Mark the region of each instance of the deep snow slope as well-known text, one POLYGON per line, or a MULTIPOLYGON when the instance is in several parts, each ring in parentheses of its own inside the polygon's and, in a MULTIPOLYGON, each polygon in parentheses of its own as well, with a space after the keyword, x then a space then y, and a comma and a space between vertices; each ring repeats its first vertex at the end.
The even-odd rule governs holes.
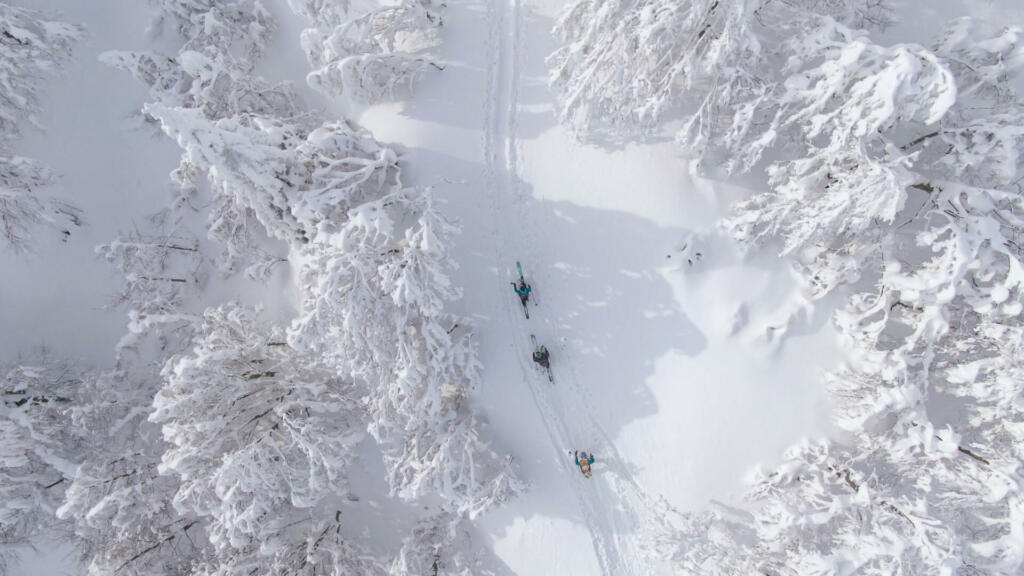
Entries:
MULTIPOLYGON (((127 231, 167 203, 170 197, 168 173, 177 166, 180 153, 176 145, 152 128, 140 127, 136 115, 146 97, 146 89, 129 75, 98 62, 98 54, 111 49, 141 49, 154 43, 146 33, 153 12, 145 2, 54 0, 13 0, 14 5, 54 12, 64 21, 85 26, 85 37, 75 46, 74 59, 45 84, 38 119, 43 129, 26 127, 19 153, 41 161, 59 175, 57 184, 42 192, 70 201, 83 211, 84 226, 74 229, 66 244, 45 238, 29 254, 15 255, 0 249, 0 267, 4 278, 0 285, 0 361, 11 361, 44 345, 55 356, 103 367, 113 363, 115 345, 125 331, 126 317, 123 309, 107 308, 121 281, 117 271, 94 255, 94 246, 113 240, 119 230, 127 231)), ((8 576, 56 576, 82 573, 74 562, 74 548, 41 539, 36 550, 25 550, 21 564, 9 567, 8 576)))
POLYGON ((475 321, 481 342, 485 387, 477 396, 497 448, 513 452, 534 488, 523 498, 485 518, 480 525, 511 574, 634 574, 671 573, 643 553, 648 532, 671 516, 660 496, 680 510, 697 509, 713 498, 728 499, 739 491, 744 475, 757 463, 769 464, 802 435, 824 434, 827 411, 817 384, 819 374, 839 362, 825 312, 811 313, 781 261, 739 259, 727 241, 710 237, 692 267, 681 248, 691 232, 709 230, 730 201, 745 193, 691 178, 673 143, 602 148, 579 145, 556 124, 546 86, 544 58, 554 47, 550 29, 560 4, 502 0, 449 2, 442 56, 446 68, 427 77, 410 102, 371 108, 360 119, 378 138, 406 148, 407 183, 432 186, 465 228, 456 249, 465 296, 455 307, 475 321), (518 259, 537 293, 528 321, 510 287, 518 259), (532 367, 530 333, 551 349, 554 385, 532 367), (584 479, 571 461, 573 449, 593 450, 597 457, 593 479, 584 479))
MULTIPOLYGON (((485 371, 477 405, 491 425, 486 434, 498 450, 513 453, 533 488, 523 497, 479 522, 480 535, 492 541, 499 574, 646 574, 671 572, 645 556, 646 537, 671 515, 659 498, 684 511, 735 495, 753 464, 769 463, 800 436, 824 433, 827 407, 822 404, 816 375, 838 362, 825 312, 809 313, 782 262, 765 259, 741 260, 724 240, 712 238, 703 245, 700 261, 688 266, 682 244, 692 231, 708 231, 730 201, 746 193, 691 178, 674 143, 602 148, 578 144, 559 127, 553 115, 543 59, 555 46, 550 30, 561 1, 463 0, 448 2, 441 55, 446 69, 430 72, 410 101, 368 109, 360 119, 378 138, 403 148, 407 183, 432 186, 465 228, 457 241, 458 281, 466 295, 454 308, 475 322, 485 371), (526 321, 509 284, 520 259, 537 296, 526 321), (549 383, 529 362, 531 332, 551 349, 555 383, 549 383), (585 480, 571 462, 573 449, 591 450, 597 455, 594 478, 585 480)), ((90 225, 69 245, 41 246, 37 257, 2 263, 10 278, 0 289, 0 324, 4 325, 4 354, 44 341, 63 354, 107 361, 124 324, 123 312, 100 310, 114 284, 112 271, 92 256, 92 247, 166 203, 167 173, 177 164, 178 147, 158 133, 134 129, 128 119, 145 99, 144 89, 128 75, 105 67, 95 59, 102 50, 146 47, 149 11, 144 2, 24 0, 22 4, 64 10, 66 20, 86 24, 89 34, 66 73, 54 82, 41 118, 48 131, 28 136, 24 150, 65 174, 57 193, 79 203, 90 225)), ((266 64, 271 75, 308 69, 295 63, 297 38, 291 38, 292 52, 266 64)), ((281 34, 296 34, 300 26, 289 20, 281 34)), ((274 14, 289 13, 277 0, 274 14)))
POLYGON ((94 246, 113 240, 119 230, 129 230, 147 215, 167 204, 170 197, 168 173, 177 166, 179 153, 175 144, 152 128, 139 127, 136 116, 146 96, 146 89, 129 75, 100 63, 96 57, 107 49, 142 49, 150 43, 146 33, 152 12, 145 2, 41 0, 16 0, 14 4, 56 13, 61 20, 85 26, 85 37, 75 47, 74 60, 46 83, 38 119, 44 130, 27 127, 19 153, 37 159, 60 175, 59 183, 44 192, 73 203, 83 211, 84 226, 74 229, 66 243, 47 240, 37 243, 33 253, 19 256, 0 250, 0 268, 5 273, 0 292, 0 360, 9 361, 43 344, 59 355, 107 366, 113 359, 113 348, 125 329, 124 310, 106 310, 120 281, 114 269, 94 255, 94 246))

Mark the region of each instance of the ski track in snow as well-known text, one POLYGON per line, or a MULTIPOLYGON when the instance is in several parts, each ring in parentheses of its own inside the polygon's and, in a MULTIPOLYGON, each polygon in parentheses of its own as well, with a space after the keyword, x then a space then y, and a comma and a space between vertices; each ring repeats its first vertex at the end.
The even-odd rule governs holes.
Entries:
POLYGON ((519 69, 523 22, 521 0, 490 0, 488 17, 490 32, 486 99, 484 105, 484 155, 487 167, 486 190, 493 221, 491 229, 496 262, 498 290, 508 293, 504 307, 510 324, 517 332, 513 340, 513 353, 518 356, 523 380, 527 383, 565 477, 571 481, 602 572, 605 576, 652 574, 648 529, 671 530, 671 525, 662 511, 666 505, 654 502, 634 480, 605 430, 596 422, 584 389, 580 386, 566 348, 559 345, 557 328, 535 294, 555 285, 543 268, 543 252, 537 248, 542 236, 527 209, 533 200, 520 184, 518 166, 520 150, 517 142, 519 69), (508 282, 517 275, 513 264, 517 259, 523 262, 525 275, 535 291, 531 301, 534 313, 528 321, 508 282), (551 350, 554 385, 533 365, 530 333, 551 350), (587 480, 574 464, 572 450, 592 451, 596 458, 593 477, 587 480))

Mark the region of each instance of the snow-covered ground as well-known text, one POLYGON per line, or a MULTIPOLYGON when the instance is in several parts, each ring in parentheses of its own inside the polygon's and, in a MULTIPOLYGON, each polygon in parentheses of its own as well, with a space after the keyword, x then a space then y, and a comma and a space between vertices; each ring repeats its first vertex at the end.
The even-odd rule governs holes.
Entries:
POLYGON ((561 3, 509 2, 449 2, 442 56, 446 70, 429 74, 410 102, 373 108, 359 118, 378 139, 404 147, 408 183, 432 186, 464 228, 457 242, 458 280, 466 292, 457 311, 476 320, 485 372, 479 403, 491 425, 489 435, 517 458, 534 488, 523 498, 485 518, 480 528, 492 538, 497 555, 517 574, 642 574, 655 569, 642 563, 638 532, 660 511, 654 502, 661 495, 681 510, 699 509, 712 498, 727 499, 738 491, 745 474, 758 463, 769 464, 801 436, 825 433, 827 416, 818 376, 839 361, 825 309, 797 321, 783 343, 778 330, 803 304, 782 261, 740 259, 726 242, 711 238, 700 261, 688 266, 680 249, 690 231, 706 231, 742 191, 724 190, 717 184, 692 178, 673 142, 608 149, 580 145, 557 124, 546 85, 544 57, 554 49, 550 28, 561 3), (519 259, 537 296, 528 321, 509 285, 519 259), (532 367, 530 333, 551 348, 554 385, 532 367), (593 450, 597 457, 594 479, 585 480, 573 464, 573 449, 593 450))
POLYGON ((177 166, 179 152, 174 143, 150 127, 140 128, 136 117, 146 96, 145 88, 128 75, 99 62, 98 54, 110 49, 142 49, 151 43, 146 34, 153 11, 143 2, 68 2, 64 0, 22 0, 13 4, 56 12, 68 22, 84 25, 87 35, 75 46, 75 59, 45 85, 38 120, 44 130, 27 129, 19 153, 43 162, 60 176, 58 183, 47 192, 73 203, 84 212, 84 226, 74 229, 66 244, 45 238, 27 255, 14 255, 8 250, 0 251, 0 265, 6 279, 0 286, 0 360, 9 361, 43 344, 59 355, 105 366, 112 361, 112 349, 124 331, 124 311, 103 309, 110 303, 120 281, 116 271, 94 255, 94 246, 113 240, 119 230, 130 230, 149 214, 167 204, 169 197, 169 172, 177 166))
MULTIPOLYGON (((803 437, 829 435, 829 412, 820 377, 843 360, 829 321, 835 299, 810 304, 797 287, 786 262, 764 255, 744 256, 714 231, 714 224, 745 191, 693 176, 673 141, 603 147, 580 144, 559 125, 554 114, 544 58, 556 48, 551 29, 562 0, 454 0, 447 3, 440 57, 444 70, 431 69, 408 101, 363 109, 358 119, 378 139, 402 149, 406 184, 430 186, 464 230, 456 240, 457 280, 465 296, 451 308, 474 322, 484 368, 483 385, 474 398, 488 426, 484 434, 499 452, 512 453, 532 487, 524 496, 485 515, 476 528, 493 549, 497 574, 668 574, 672 571, 644 556, 644 532, 670 516, 669 507, 685 512, 736 497, 753 467, 775 463, 784 449, 803 437), (510 287, 519 260, 535 294, 527 320, 510 287), (532 334, 552 351, 553 384, 530 360, 532 334), (571 458, 576 449, 595 453, 594 478, 584 479, 571 458)), ((123 330, 123 312, 102 309, 117 281, 92 249, 167 202, 168 172, 175 167, 180 150, 168 139, 129 120, 145 100, 145 89, 129 76, 97 61, 103 50, 138 48, 160 40, 146 36, 150 13, 144 3, 120 1, 22 0, 21 5, 62 10, 67 20, 84 24, 89 32, 71 65, 47 90, 40 119, 46 131, 27 131, 22 152, 55 168, 63 177, 53 192, 83 208, 87 223, 68 244, 44 243, 27 257, 0 253, 6 281, 0 285, 0 357, 7 361, 41 343, 60 354, 104 364, 123 330)), ((307 68, 296 37, 304 24, 279 1, 272 5, 281 34, 260 73, 300 83, 307 68)), ((385 554, 411 523, 373 484, 377 456, 369 449, 368 468, 353 480, 356 490, 380 500, 371 533, 389 532, 375 551, 385 554)), ((58 574, 70 568, 40 563, 30 560, 11 575, 58 574)), ((299 91, 313 104, 340 115, 346 107, 303 88, 299 91)), ((951 0, 934 9, 947 13, 965 9, 951 0)), ((282 292, 276 300, 285 308, 291 296, 282 292)), ((41 549, 39 557, 52 562, 53 552, 41 549)))
MULTIPOLYGON (((64 357, 95 366, 108 366, 113 360, 113 348, 123 333, 126 320, 123 310, 108 307, 121 281, 116 271, 94 254, 95 246, 112 240, 119 230, 129 230, 168 201, 170 185, 167 174, 178 165, 179 149, 151 127, 140 127, 136 116, 147 95, 145 88, 128 75, 100 63, 97 56, 105 50, 142 48, 154 42, 146 33, 153 13, 145 3, 108 0, 86 3, 61 0, 20 0, 11 3, 25 7, 53 11, 66 21, 85 26, 85 36, 76 46, 74 59, 44 86, 38 122, 44 129, 27 128, 19 153, 39 160, 57 173, 60 179, 47 193, 72 202, 84 212, 84 226, 74 229, 66 244, 44 236, 27 254, 18 255, 0 249, 0 269, 5 273, 0 289, 0 361, 11 361, 44 345, 56 357, 64 357)), ((72 547, 43 540, 23 553, 23 564, 9 567, 9 576, 58 576, 79 574, 72 547)))
MULTIPOLYGON (((485 372, 477 403, 491 425, 486 433, 498 449, 513 453, 533 487, 524 497, 486 516, 479 526, 511 573, 525 574, 651 573, 641 556, 639 532, 659 511, 658 496, 682 510, 700 508, 711 498, 729 499, 752 465, 774 461, 783 448, 804 435, 823 433, 826 416, 815 377, 838 360, 823 314, 805 319, 783 344, 774 332, 801 303, 783 264, 776 261, 742 261, 725 242, 712 240, 691 268, 680 248, 691 231, 706 231, 741 192, 690 177, 674 143, 606 149, 580 145, 556 123, 546 85, 544 58, 554 47, 550 29, 559 4, 493 2, 450 2, 441 53, 446 70, 429 74, 410 101, 368 109, 359 120, 379 139, 404 149, 407 183, 432 186, 464 228, 457 242, 458 280, 466 295, 454 308, 475 321, 485 372), (537 297, 531 320, 525 320, 509 285, 517 260, 521 260, 537 297), (552 350, 555 385, 548 383, 529 362, 531 332, 552 350), (582 479, 568 452, 591 449, 597 456, 594 479, 582 479)), ((2 287, 5 356, 44 342, 59 353, 103 364, 124 327, 122 313, 101 309, 117 281, 91 249, 167 202, 167 173, 175 166, 178 151, 171 141, 130 121, 146 96, 134 79, 97 61, 102 50, 145 47, 150 11, 139 3, 103 2, 88 5, 48 0, 45 7, 62 10, 68 20, 85 24, 89 33, 67 71, 48 89, 41 120, 48 130, 29 134, 23 151, 55 167, 64 176, 54 193, 73 199, 87 214, 88 226, 70 244, 43 245, 30 257, 4 257, 10 280, 2 287), (62 318, 60 330, 47 318, 62 318)), ((276 5, 282 32, 263 72, 298 81, 305 67, 295 36, 304 24, 276 5)), ((25 575, 53 569, 32 563, 25 575)), ((304 89, 314 106, 326 103, 304 89)), ((337 114, 344 107, 326 102, 337 114)))

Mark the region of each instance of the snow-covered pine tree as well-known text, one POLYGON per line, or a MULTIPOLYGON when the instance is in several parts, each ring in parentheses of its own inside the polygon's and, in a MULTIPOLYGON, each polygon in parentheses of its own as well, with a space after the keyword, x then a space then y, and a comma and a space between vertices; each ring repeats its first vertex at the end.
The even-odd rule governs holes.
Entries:
POLYGON ((49 227, 65 238, 71 233, 69 227, 81 224, 78 210, 71 204, 60 200, 41 197, 37 192, 55 179, 49 171, 32 160, 10 153, 12 143, 21 133, 22 126, 26 121, 35 123, 41 85, 44 79, 71 57, 72 45, 82 36, 80 28, 51 18, 39 12, 16 7, 3 3, 0 7, 0 122, 0 236, 15 252, 30 249, 35 231, 39 226, 49 227))
POLYGON ((310 132, 296 148, 298 164, 302 166, 301 175, 293 180, 296 191, 293 212, 308 230, 323 236, 326 243, 339 231, 348 218, 350 210, 366 202, 378 200, 401 182, 397 151, 377 142, 368 131, 346 121, 325 123, 310 132))
POLYGON ((214 203, 209 218, 210 223, 209 234, 225 248, 221 267, 231 267, 238 262, 247 262, 248 248, 262 232, 288 242, 308 242, 305 230, 292 213, 291 181, 294 164, 294 150, 303 136, 296 127, 273 117, 241 115, 220 119, 209 119, 197 108, 170 107, 158 103, 146 104, 145 111, 159 120, 167 134, 178 141, 184 152, 184 163, 194 170, 208 175, 214 195, 214 203))
POLYGON ((88 376, 71 364, 55 360, 44 350, 32 358, 16 365, 0 367, 0 519, 0 571, 10 558, 11 544, 22 544, 43 531, 52 534, 65 530, 58 524, 55 512, 74 473, 86 440, 71 423, 69 411, 79 397, 83 380, 88 376))
POLYGON ((348 574, 362 565, 358 553, 344 559, 335 555, 348 548, 320 548, 335 542, 340 515, 335 502, 346 494, 346 471, 353 457, 354 446, 365 436, 364 411, 352 384, 325 369, 314 357, 298 354, 285 340, 283 330, 260 322, 253 310, 230 304, 208 310, 193 352, 168 364, 164 371, 167 383, 156 396, 151 420, 162 425, 165 438, 173 445, 164 455, 160 471, 181 477, 174 503, 181 512, 209 518, 209 534, 216 554, 207 570, 211 574, 247 574, 257 565, 268 574, 348 574))
POLYGON ((227 263, 243 260, 251 250, 254 227, 258 225, 273 237, 297 246, 305 245, 316 235, 337 229, 348 208, 367 198, 375 198, 397 181, 397 155, 390 149, 380 145, 366 132, 344 121, 327 123, 310 130, 304 124, 294 124, 271 117, 245 115, 214 121, 209 120, 196 109, 168 107, 150 103, 145 110, 160 120, 166 132, 176 138, 185 151, 185 161, 191 169, 208 173, 216 196, 210 219, 210 235, 225 246, 227 263))
POLYGON ((371 103, 393 98, 401 93, 408 93, 425 70, 435 63, 421 51, 436 42, 435 29, 442 25, 441 17, 434 11, 432 0, 404 0, 392 5, 383 5, 373 1, 354 4, 346 0, 288 0, 295 12, 312 20, 315 25, 302 32, 302 46, 313 69, 307 79, 310 86, 330 96, 342 95, 358 102, 371 103))
POLYGON ((636 134, 660 120, 665 111, 679 105, 686 91, 713 77, 723 77, 722 84, 754 88, 760 83, 756 73, 761 56, 759 43, 751 27, 750 3, 703 0, 688 2, 633 1, 619 5, 599 0, 581 0, 568 5, 558 19, 554 32, 563 40, 564 46, 550 56, 551 83, 557 94, 559 119, 581 136, 593 134, 636 134))
POLYGON ((214 207, 210 215, 210 234, 226 248, 220 260, 221 267, 230 271, 240 264, 248 265, 253 277, 261 277, 281 259, 264 251, 248 249, 260 234, 253 217, 276 238, 282 231, 282 226, 295 228, 281 199, 267 199, 275 185, 256 186, 251 197, 233 195, 245 187, 245 169, 229 170, 215 162, 243 159, 248 151, 254 169, 262 159, 270 163, 266 170, 254 170, 253 179, 259 172, 271 178, 284 172, 275 170, 289 156, 280 150, 261 158, 254 151, 265 153, 293 128, 292 121, 303 125, 303 132, 310 130, 310 117, 299 111, 293 91, 287 84, 270 84, 252 73, 272 33, 272 21, 260 0, 233 0, 225 3, 200 0, 162 0, 162 19, 173 22, 186 43, 174 58, 150 52, 106 52, 101 57, 107 64, 127 70, 149 86, 154 101, 144 108, 144 114, 177 140, 184 150, 181 166, 171 176, 180 184, 184 197, 192 197, 204 172, 214 180, 214 207), (247 136, 254 136, 251 148, 244 145, 247 136), (276 212, 268 216, 263 210, 276 212))

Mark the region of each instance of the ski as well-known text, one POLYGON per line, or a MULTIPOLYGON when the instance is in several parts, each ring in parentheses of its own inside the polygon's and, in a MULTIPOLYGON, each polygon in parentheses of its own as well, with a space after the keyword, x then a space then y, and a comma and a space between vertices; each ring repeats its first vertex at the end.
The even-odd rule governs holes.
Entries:
MULTIPOLYGON (((517 260, 516 263, 520 281, 525 283, 525 279, 522 267, 521 262, 517 260)), ((538 302, 537 300, 535 291, 531 291, 531 298, 535 306, 538 306, 538 302)))
MULTIPOLYGON (((516 264, 519 276, 519 281, 522 286, 526 284, 523 273, 521 264, 517 259, 516 264)), ((528 308, 528 300, 520 300, 523 306, 526 319, 530 319, 528 308)), ((514 287, 517 285, 513 282, 514 287)))

